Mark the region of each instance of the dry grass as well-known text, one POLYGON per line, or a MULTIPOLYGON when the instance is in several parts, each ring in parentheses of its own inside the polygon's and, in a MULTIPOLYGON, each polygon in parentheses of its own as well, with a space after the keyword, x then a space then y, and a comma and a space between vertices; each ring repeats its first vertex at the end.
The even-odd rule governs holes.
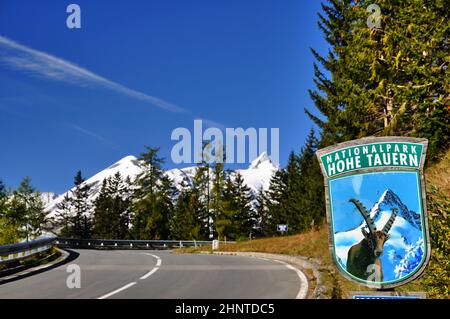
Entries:
POLYGON ((440 162, 432 166, 425 171, 426 184, 431 184, 438 188, 442 194, 450 194, 450 149, 441 160, 440 162))

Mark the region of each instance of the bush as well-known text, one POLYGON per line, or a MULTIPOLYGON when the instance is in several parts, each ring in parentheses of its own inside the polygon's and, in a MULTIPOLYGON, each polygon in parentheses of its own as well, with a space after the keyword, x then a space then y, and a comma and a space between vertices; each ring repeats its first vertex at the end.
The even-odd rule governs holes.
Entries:
POLYGON ((428 215, 430 236, 432 253, 428 268, 423 277, 423 282, 427 288, 428 298, 450 298, 450 198, 439 192, 436 187, 430 186, 428 190, 428 215))

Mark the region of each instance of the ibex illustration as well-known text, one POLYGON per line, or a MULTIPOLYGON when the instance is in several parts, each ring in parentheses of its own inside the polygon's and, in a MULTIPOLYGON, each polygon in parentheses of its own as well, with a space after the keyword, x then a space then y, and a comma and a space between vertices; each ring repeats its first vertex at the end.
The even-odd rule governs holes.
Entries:
POLYGON ((357 208, 363 217, 368 227, 369 231, 368 233, 364 228, 361 229, 364 236, 364 239, 351 247, 348 253, 347 264, 347 271, 359 278, 366 280, 370 276, 374 274, 369 271, 375 267, 379 272, 379 281, 383 280, 380 257, 383 251, 383 247, 389 236, 388 234, 397 215, 397 208, 393 208, 391 216, 381 231, 376 230, 374 222, 370 216, 370 214, 360 201, 353 199, 349 199, 357 208), (368 267, 373 264, 375 266, 368 267))

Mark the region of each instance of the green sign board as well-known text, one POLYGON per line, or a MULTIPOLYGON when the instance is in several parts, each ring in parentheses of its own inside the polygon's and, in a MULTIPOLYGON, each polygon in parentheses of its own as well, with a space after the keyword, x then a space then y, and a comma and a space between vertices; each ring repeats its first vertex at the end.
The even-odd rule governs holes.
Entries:
POLYGON ((329 227, 330 250, 338 269, 346 278, 369 287, 381 289, 399 286, 417 278, 423 271, 430 257, 430 252, 423 168, 428 140, 402 137, 382 137, 378 138, 366 138, 347 142, 316 151, 325 181, 327 219, 329 227))

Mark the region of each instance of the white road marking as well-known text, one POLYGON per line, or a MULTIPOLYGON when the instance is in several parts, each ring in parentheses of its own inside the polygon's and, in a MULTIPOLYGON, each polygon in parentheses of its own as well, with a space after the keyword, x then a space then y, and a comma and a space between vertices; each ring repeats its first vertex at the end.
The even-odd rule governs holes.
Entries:
MULTIPOLYGON (((146 274, 138 279, 142 280, 146 279, 158 270, 161 265, 162 262, 160 257, 149 253, 141 253, 143 254, 151 256, 157 259, 156 266, 146 274)), ((105 299, 110 297, 116 294, 133 286, 137 284, 137 282, 132 282, 122 287, 102 296, 97 299, 105 299)))
POLYGON ((289 264, 285 262, 278 260, 273 260, 280 263, 284 265, 289 269, 295 271, 298 276, 300 280, 300 288, 298 294, 297 293, 296 299, 306 299, 308 291, 308 282, 307 278, 303 272, 289 264))
POLYGON ((158 267, 154 267, 153 269, 143 276, 139 278, 141 279, 139 280, 144 280, 146 279, 154 273, 160 268, 158 267))
POLYGON ((137 283, 136 282, 132 282, 120 288, 102 296, 97 299, 105 299, 110 297, 116 294, 133 286, 137 283))
POLYGON ((141 253, 143 254, 151 256, 157 259, 156 266, 146 274, 141 277, 140 276, 140 280, 144 280, 146 279, 157 271, 161 265, 162 261, 160 257, 149 253, 141 253))

